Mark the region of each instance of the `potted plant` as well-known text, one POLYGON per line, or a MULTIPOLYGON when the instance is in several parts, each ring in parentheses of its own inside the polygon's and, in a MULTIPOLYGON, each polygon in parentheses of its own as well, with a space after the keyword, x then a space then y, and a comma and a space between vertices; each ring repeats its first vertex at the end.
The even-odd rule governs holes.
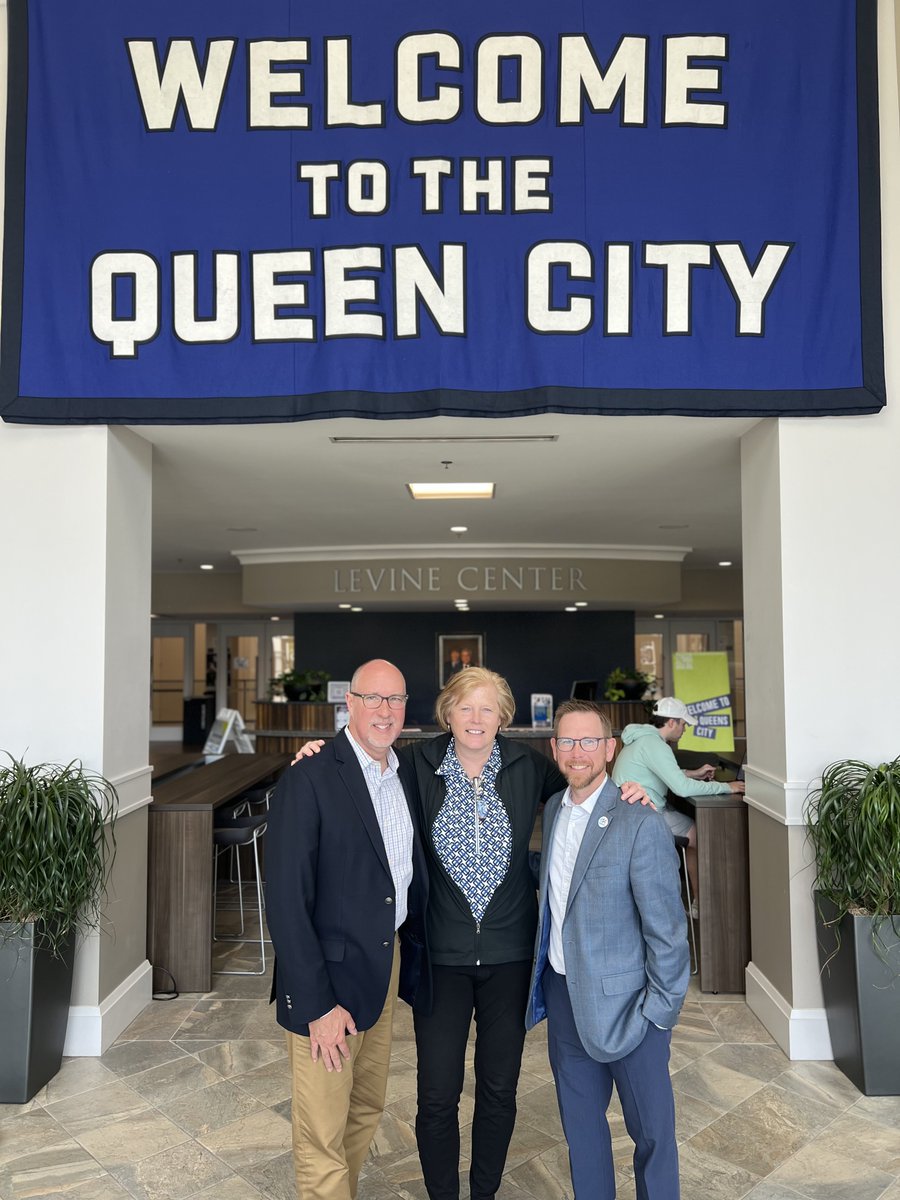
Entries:
POLYGON ((900 758, 877 765, 849 759, 833 763, 824 770, 820 786, 810 793, 805 816, 809 840, 814 854, 817 932, 824 998, 835 1064, 867 1095, 900 1095, 900 758))
POLYGON ((604 698, 610 701, 616 701, 629 700, 634 701, 642 699, 645 693, 654 683, 654 678, 636 669, 626 670, 617 667, 612 670, 607 677, 605 682, 604 698))
POLYGON ((101 776, 82 767, 81 763, 27 765, 7 754, 8 763, 0 766, 0 1035, 0 1103, 25 1103, 58 1072, 61 1065, 70 1002, 76 929, 97 926, 114 853, 114 824, 117 796, 114 787, 101 776))
POLYGON ((304 671, 293 669, 274 677, 271 681, 272 692, 281 692, 288 701, 299 701, 321 703, 326 700, 326 686, 331 676, 325 671, 312 669, 304 671))

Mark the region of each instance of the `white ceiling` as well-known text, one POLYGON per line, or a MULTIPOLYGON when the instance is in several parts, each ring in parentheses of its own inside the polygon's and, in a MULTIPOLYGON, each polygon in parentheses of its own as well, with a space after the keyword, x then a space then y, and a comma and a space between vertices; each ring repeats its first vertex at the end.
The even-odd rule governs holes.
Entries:
POLYGON ((195 571, 203 561, 220 570, 239 570, 233 551, 282 547, 327 547, 413 544, 454 545, 450 525, 466 524, 470 531, 458 541, 507 548, 558 542, 692 547, 685 566, 710 566, 724 558, 741 561, 739 440, 756 418, 544 416, 503 419, 440 418, 394 421, 355 419, 241 426, 139 426, 134 431, 153 443, 153 566, 156 571, 195 571), (494 480, 497 486, 494 501, 412 501, 404 484, 435 479, 494 480), (519 437, 554 434, 558 440, 547 443, 460 443, 335 445, 330 438, 519 437))

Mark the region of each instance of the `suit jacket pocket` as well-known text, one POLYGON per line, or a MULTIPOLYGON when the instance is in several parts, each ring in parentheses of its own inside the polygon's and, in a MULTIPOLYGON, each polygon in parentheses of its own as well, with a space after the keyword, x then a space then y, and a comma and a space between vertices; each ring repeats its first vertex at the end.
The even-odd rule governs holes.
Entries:
POLYGON ((638 992, 646 986, 646 972, 641 969, 614 975, 603 976, 601 983, 604 994, 611 995, 638 992))
POLYGON ((339 962, 344 960, 345 942, 342 940, 334 940, 324 939, 319 942, 323 957, 326 961, 339 962))

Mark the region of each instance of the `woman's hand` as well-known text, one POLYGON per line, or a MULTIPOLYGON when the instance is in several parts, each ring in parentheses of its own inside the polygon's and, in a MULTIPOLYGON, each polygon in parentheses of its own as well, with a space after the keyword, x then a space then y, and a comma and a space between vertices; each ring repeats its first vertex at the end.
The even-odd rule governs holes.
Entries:
POLYGON ((621 799, 632 805, 638 801, 644 806, 656 807, 646 792, 638 783, 630 782, 624 782, 620 785, 621 799))
POLYGON ((326 743, 322 738, 305 743, 296 753, 291 763, 291 766, 295 765, 303 759, 319 753, 320 749, 326 743))

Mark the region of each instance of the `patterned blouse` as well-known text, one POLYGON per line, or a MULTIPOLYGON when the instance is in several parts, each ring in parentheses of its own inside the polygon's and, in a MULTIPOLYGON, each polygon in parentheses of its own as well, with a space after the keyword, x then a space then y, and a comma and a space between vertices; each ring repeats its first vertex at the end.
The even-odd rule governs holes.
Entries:
POLYGON ((512 832, 508 814, 496 790, 496 777, 501 765, 499 745, 495 741, 489 758, 479 777, 473 781, 468 778, 456 755, 455 740, 451 738, 443 761, 436 773, 445 779, 446 798, 437 815, 431 833, 437 855, 453 881, 465 896, 475 920, 480 923, 493 895, 506 876, 511 858, 512 832))

